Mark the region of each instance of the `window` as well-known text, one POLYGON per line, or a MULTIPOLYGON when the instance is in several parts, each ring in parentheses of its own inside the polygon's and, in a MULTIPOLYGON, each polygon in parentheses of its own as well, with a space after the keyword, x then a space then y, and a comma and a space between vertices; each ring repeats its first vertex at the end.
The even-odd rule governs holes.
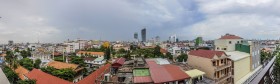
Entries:
POLYGON ((214 66, 216 66, 216 62, 214 60, 213 65, 214 66))
POLYGON ((217 50, 219 50, 219 47, 217 47, 217 50))
POLYGON ((230 44, 233 42, 229 41, 229 45, 230 44))
POLYGON ((239 41, 236 42, 239 44, 239 41))
POLYGON ((223 48, 223 50, 228 50, 225 48, 223 48))
POLYGON ((222 58, 221 63, 224 63, 224 60, 222 58))

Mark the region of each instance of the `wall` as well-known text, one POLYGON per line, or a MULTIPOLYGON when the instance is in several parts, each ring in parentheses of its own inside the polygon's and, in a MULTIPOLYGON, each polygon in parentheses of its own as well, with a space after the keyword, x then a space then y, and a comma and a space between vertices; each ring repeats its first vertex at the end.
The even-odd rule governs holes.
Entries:
POLYGON ((242 60, 234 61, 234 83, 235 83, 240 79, 246 75, 250 72, 250 57, 245 57, 247 58, 240 59, 242 60))
POLYGON ((214 67, 213 67, 211 59, 200 57, 198 56, 188 55, 188 61, 187 61, 189 65, 202 71, 206 73, 205 75, 207 78, 214 79, 214 67))
POLYGON ((240 43, 241 43, 241 39, 217 39, 217 41, 216 39, 214 44, 215 46, 215 50, 222 51, 235 51, 235 44, 240 43), (223 50, 223 48, 226 48, 226 50, 223 50), (232 41, 231 42, 231 43, 228 42, 232 41), (219 47, 219 49, 216 48, 219 47))

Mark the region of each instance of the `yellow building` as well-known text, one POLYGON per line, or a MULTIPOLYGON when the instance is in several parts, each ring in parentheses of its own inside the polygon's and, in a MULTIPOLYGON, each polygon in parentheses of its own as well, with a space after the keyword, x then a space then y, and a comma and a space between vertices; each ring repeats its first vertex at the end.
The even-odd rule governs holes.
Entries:
POLYGON ((189 65, 206 73, 203 75, 209 79, 213 80, 216 84, 225 84, 232 83, 232 73, 231 75, 232 70, 231 65, 232 67, 232 63, 231 59, 229 59, 227 54, 226 54, 222 51, 204 50, 193 50, 188 53, 188 57, 187 61, 189 65))
POLYGON ((238 51, 234 51, 230 52, 226 52, 227 55, 229 55, 229 58, 233 61, 232 65, 233 69, 232 75, 233 73, 234 83, 236 84, 239 80, 250 72, 250 54, 238 51))

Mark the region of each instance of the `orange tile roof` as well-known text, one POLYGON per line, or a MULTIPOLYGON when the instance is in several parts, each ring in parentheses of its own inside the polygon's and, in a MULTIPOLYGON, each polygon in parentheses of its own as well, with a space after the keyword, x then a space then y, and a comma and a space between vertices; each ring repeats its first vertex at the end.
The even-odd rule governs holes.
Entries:
POLYGON ((46 65, 48 66, 55 67, 53 68, 59 69, 72 68, 74 70, 78 68, 78 65, 74 64, 67 63, 55 61, 51 61, 53 62, 50 62, 46 65))
POLYGON ((5 54, 1 54, 0 56, 3 57, 8 56, 5 54))
POLYGON ((21 66, 18 66, 16 70, 15 71, 18 75, 21 80, 22 80, 26 79, 24 78, 24 74, 26 74, 30 71, 21 66))
POLYGON ((99 84, 97 83, 96 82, 96 78, 97 80, 99 76, 103 76, 105 73, 109 71, 110 65, 111 64, 107 64, 103 66, 97 70, 92 73, 88 76, 83 79, 76 84, 99 84))
POLYGON ((87 54, 85 53, 92 55, 99 55, 104 56, 104 52, 97 52, 85 51, 80 51, 76 53, 79 54, 87 54))
POLYGON ((36 84, 74 84, 70 82, 57 77, 53 76, 42 71, 38 69, 33 69, 32 71, 26 74, 25 74, 27 78, 36 80, 36 84))
POLYGON ((167 53, 168 51, 162 48, 160 50, 161 53, 167 53))

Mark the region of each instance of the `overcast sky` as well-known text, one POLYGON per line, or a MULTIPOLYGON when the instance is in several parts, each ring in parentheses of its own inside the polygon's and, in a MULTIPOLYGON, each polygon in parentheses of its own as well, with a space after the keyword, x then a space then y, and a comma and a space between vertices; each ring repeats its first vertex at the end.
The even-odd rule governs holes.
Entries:
POLYGON ((0 0, 0 43, 7 43, 8 40, 13 40, 16 42, 37 42, 38 40, 41 42, 62 42, 68 39, 74 39, 78 38, 85 39, 119 40, 131 41, 133 38, 133 34, 137 31, 140 37, 140 31, 143 27, 147 27, 147 35, 148 39, 156 36, 160 36, 162 40, 166 40, 170 36, 176 33, 180 40, 184 40, 193 39, 198 36, 201 36, 205 39, 216 39, 227 33, 235 34, 244 38, 251 39, 278 39, 280 36, 280 0, 196 0, 158 0, 160 1, 152 0, 0 0))

